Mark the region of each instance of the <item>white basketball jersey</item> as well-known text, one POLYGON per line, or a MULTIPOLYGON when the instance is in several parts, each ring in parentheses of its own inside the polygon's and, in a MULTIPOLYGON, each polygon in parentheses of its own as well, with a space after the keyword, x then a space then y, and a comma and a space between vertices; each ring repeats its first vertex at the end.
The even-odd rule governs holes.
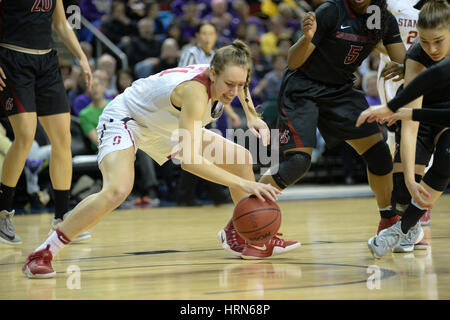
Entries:
MULTIPOLYGON (((164 163, 177 148, 178 140, 179 119, 182 106, 173 106, 170 97, 174 89, 180 84, 187 81, 198 81, 204 84, 207 90, 210 99, 210 80, 207 73, 210 65, 193 65, 165 70, 149 77, 137 80, 121 94, 108 104, 101 115, 98 128, 100 138, 102 134, 102 129, 114 126, 118 123, 125 122, 124 137, 128 132, 132 137, 131 144, 149 154, 154 160, 160 164, 164 163)), ((208 106, 202 118, 203 126, 220 117, 223 111, 223 103, 217 102, 213 105, 209 98, 208 106)), ((109 152, 122 148, 122 146, 110 147, 106 142, 99 147, 99 161, 109 152)), ((116 135, 122 135, 117 130, 116 135)), ((106 133, 112 130, 105 130, 106 133)))
MULTIPOLYGON (((170 97, 173 91, 180 83, 192 80, 196 80, 206 85, 209 94, 209 87, 210 83, 206 72, 210 65, 192 65, 165 70, 149 77, 137 80, 128 88, 122 93, 128 115, 134 119, 140 125, 146 126, 150 122, 157 120, 160 126, 162 113, 166 115, 163 119, 168 119, 172 118, 172 124, 178 128, 178 120, 180 112, 179 106, 173 106, 170 97)), ((214 110, 211 109, 211 100, 209 100, 207 110, 211 110, 206 112, 203 116, 202 124, 206 125, 217 117, 217 113, 221 111, 221 103, 215 106, 214 110)))
MULTIPOLYGON (((387 0, 388 9, 396 18, 400 31, 401 37, 407 50, 418 37, 417 24, 419 11, 413 7, 417 4, 419 0, 387 0)), ((381 71, 387 63, 391 61, 388 55, 380 54, 380 63, 378 71, 378 88, 381 101, 384 104, 395 96, 396 91, 403 82, 404 81, 394 82, 392 80, 384 81, 384 79, 380 79, 381 71)))

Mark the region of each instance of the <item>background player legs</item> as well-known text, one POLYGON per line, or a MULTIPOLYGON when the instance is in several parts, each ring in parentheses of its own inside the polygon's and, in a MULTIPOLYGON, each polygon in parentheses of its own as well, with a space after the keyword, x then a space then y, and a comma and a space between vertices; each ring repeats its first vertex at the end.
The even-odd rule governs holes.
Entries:
POLYGON ((25 164, 26 159, 33 143, 35 135, 37 122, 36 113, 22 113, 8 117, 14 132, 14 140, 7 153, 4 160, 2 175, 1 180, 2 184, 10 187, 15 188, 19 179, 25 164), (30 128, 34 128, 34 130, 30 130, 30 128))
MULTIPOLYGON (((392 173, 392 169, 388 174, 382 175, 374 175, 369 169, 367 170, 368 176, 368 180, 370 188, 374 192, 379 209, 385 208, 391 205, 391 197, 393 186, 392 173)), ((363 154, 371 148, 377 143, 383 139, 381 133, 358 139, 349 140, 345 141, 350 145, 361 155, 363 154)))
POLYGON ((69 190, 71 185, 72 175, 72 156, 71 149, 70 120, 70 114, 68 113, 59 114, 39 117, 39 120, 48 136, 52 147, 49 166, 50 166, 50 178, 52 182, 52 185, 55 190, 69 190))
MULTIPOLYGON (((275 168, 271 168, 267 173, 262 176, 261 177, 259 181, 261 183, 268 183, 280 190, 283 190, 275 181, 272 177, 272 175, 276 173, 271 171, 275 168)), ((313 152, 314 148, 310 147, 306 148, 296 148, 285 150, 284 153, 285 154, 292 151, 301 152, 305 153, 311 156, 313 152)), ((283 157, 281 155, 280 158, 280 164, 281 162, 283 157)), ((306 172, 305 171, 302 175, 306 174, 306 172)))
POLYGON ((63 221, 57 228, 69 239, 72 240, 78 235, 84 231, 89 229, 96 225, 105 215, 111 212, 121 204, 131 192, 134 184, 134 160, 135 156, 134 147, 113 152, 105 156, 99 166, 103 177, 103 183, 102 190, 98 193, 89 196, 79 203, 63 221))
POLYGON ((54 192, 55 210, 55 219, 63 219, 63 215, 69 211, 69 202, 72 177, 72 160, 71 145, 70 122, 70 113, 61 113, 59 114, 44 116, 40 116, 39 120, 49 139, 52 147, 51 150, 49 167, 50 171, 50 180, 51 180, 54 192))

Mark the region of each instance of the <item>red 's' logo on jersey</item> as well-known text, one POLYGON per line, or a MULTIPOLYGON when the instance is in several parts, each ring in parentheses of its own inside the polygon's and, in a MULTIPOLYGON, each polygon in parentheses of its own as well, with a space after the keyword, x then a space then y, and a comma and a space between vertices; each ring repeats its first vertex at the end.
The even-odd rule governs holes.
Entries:
POLYGON ((117 145, 120 144, 121 140, 121 136, 115 136, 113 139, 113 145, 117 145))
POLYGON ((282 134, 280 136, 279 140, 281 144, 286 144, 289 140, 290 139, 289 130, 285 129, 287 130, 284 130, 282 134))
POLYGON ((6 111, 10 111, 12 110, 14 105, 13 101, 13 97, 12 99, 11 97, 7 99, 5 103, 5 107, 6 111))

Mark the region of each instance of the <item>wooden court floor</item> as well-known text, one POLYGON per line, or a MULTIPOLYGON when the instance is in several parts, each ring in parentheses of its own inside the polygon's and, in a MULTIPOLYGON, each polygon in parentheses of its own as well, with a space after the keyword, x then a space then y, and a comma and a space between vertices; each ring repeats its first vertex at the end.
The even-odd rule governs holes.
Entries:
POLYGON ((29 280, 21 272, 21 267, 27 255, 45 239, 52 219, 51 214, 29 215, 18 215, 14 217, 15 228, 24 241, 18 248, 0 244, 0 299, 66 299, 185 300, 269 299, 274 300, 339 299, 450 299, 450 195, 445 195, 439 200, 431 214, 431 225, 425 228, 426 239, 432 244, 430 249, 407 254, 389 254, 379 260, 373 259, 367 248, 367 241, 376 231, 378 216, 374 198, 368 198, 279 202, 283 215, 281 230, 286 238, 299 240, 303 245, 294 251, 262 261, 245 261, 230 255, 221 248, 217 239, 217 233, 227 222, 233 210, 232 205, 191 208, 157 208, 114 211, 91 230, 93 237, 87 242, 71 245, 57 255, 53 265, 57 272, 56 279, 29 280))

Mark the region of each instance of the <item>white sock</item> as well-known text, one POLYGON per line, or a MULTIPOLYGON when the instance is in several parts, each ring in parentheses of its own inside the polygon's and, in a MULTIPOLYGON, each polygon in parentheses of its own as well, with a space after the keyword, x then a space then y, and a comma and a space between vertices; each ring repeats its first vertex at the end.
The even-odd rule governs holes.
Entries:
POLYGON ((415 202, 414 199, 411 199, 411 204, 421 210, 427 210, 421 207, 420 206, 420 205, 415 202))
POLYGON ((59 230, 56 230, 50 235, 44 243, 35 250, 35 252, 41 250, 45 249, 49 244, 49 249, 53 256, 55 256, 59 250, 60 250, 70 243, 70 239, 69 241, 59 230))
POLYGON ((383 208, 379 208, 378 207, 379 211, 383 211, 392 210, 392 206, 390 205, 386 206, 388 207, 383 208))

